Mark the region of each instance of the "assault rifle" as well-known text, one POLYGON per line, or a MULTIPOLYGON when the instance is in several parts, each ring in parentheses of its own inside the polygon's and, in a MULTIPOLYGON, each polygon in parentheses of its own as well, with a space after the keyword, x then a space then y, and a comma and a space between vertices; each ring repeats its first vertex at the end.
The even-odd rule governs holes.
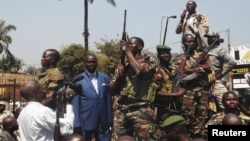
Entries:
POLYGON ((63 97, 65 94, 65 86, 63 86, 63 87, 58 90, 57 89, 56 96, 56 122, 54 132, 54 141, 61 141, 62 139, 62 137, 60 131, 60 124, 59 122, 60 112, 62 109, 62 101, 63 97))
MULTIPOLYGON (((125 8, 124 15, 124 20, 123 27, 122 40, 124 41, 128 41, 128 37, 129 38, 126 31, 126 19, 127 11, 125 8)), ((122 46, 121 49, 121 64, 124 65, 125 63, 125 54, 126 46, 122 46)))
MULTIPOLYGON (((194 65, 193 65, 191 69, 193 69, 197 68, 198 65, 204 60, 208 53, 212 48, 214 48, 215 43, 218 43, 216 42, 221 41, 221 39, 217 38, 212 44, 203 50, 203 51, 199 56, 197 60, 194 65)), ((185 77, 180 80, 185 81, 192 80, 198 77, 198 74, 195 72, 191 74, 186 76, 187 77, 185 77)))
POLYGON ((183 58, 181 57, 180 65, 179 66, 177 71, 178 71, 173 81, 172 92, 177 92, 178 90, 180 81, 182 76, 181 76, 183 72, 184 68, 185 67, 187 58, 190 51, 191 45, 189 45, 187 50, 185 54, 185 57, 183 58))
POLYGON ((66 92, 66 88, 69 87, 73 90, 78 93, 81 93, 81 89, 80 85, 76 85, 75 82, 79 81, 84 78, 83 76, 79 76, 73 79, 73 80, 69 82, 65 82, 54 87, 54 88, 56 91, 56 122, 54 132, 54 141, 60 141, 62 140, 62 136, 60 132, 60 125, 59 118, 62 117, 63 117, 64 111, 64 107, 66 92))

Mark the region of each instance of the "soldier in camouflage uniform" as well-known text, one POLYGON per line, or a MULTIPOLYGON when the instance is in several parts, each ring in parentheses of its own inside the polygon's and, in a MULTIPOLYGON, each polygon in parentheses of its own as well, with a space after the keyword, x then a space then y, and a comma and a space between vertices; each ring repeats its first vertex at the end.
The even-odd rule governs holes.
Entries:
POLYGON ((196 40, 193 36, 192 34, 185 34, 182 39, 182 43, 184 44, 184 51, 186 55, 180 57, 180 60, 186 60, 185 65, 183 72, 183 76, 187 76, 182 79, 184 81, 185 79, 185 87, 187 91, 183 97, 183 102, 182 109, 184 113, 184 117, 187 119, 188 125, 189 133, 191 137, 201 137, 204 133, 203 134, 204 128, 204 126, 208 119, 208 111, 207 107, 208 99, 208 87, 209 89, 208 80, 208 75, 211 71, 211 65, 208 60, 207 62, 207 57, 203 58, 204 59, 199 59, 201 52, 197 51, 197 44, 196 40), (188 78, 190 75, 191 77, 193 73, 197 76, 188 78), (196 61, 201 60, 200 63, 196 61))
POLYGON ((116 140, 120 137, 124 135, 129 135, 135 137, 137 141, 153 141, 158 139, 155 137, 154 130, 155 126, 156 116, 153 110, 153 104, 155 96, 156 86, 152 83, 152 79, 155 69, 155 59, 152 57, 145 54, 142 56, 141 52, 144 46, 144 43, 142 39, 138 37, 131 37, 128 42, 125 41, 121 41, 121 45, 126 47, 125 53, 126 59, 124 66, 120 63, 117 68, 114 76, 110 84, 110 90, 116 99, 114 103, 114 115, 113 136, 112 140, 116 140))
MULTIPOLYGON (((163 121, 171 115, 175 114, 179 114, 181 113, 182 103, 182 96, 185 92, 185 88, 181 85, 177 86, 178 87, 176 91, 174 90, 173 86, 175 86, 174 82, 174 76, 175 78, 178 72, 178 67, 176 64, 172 64, 171 61, 171 48, 167 46, 163 45, 158 45, 157 48, 157 55, 160 62, 160 64, 156 67, 156 71, 154 75, 154 81, 158 86, 159 87, 157 91, 156 96, 155 105, 157 109, 158 125, 161 125, 163 121)), ((166 135, 162 135, 164 139, 166 135)))
POLYGON ((39 76, 39 83, 43 85, 43 86, 47 91, 46 99, 42 102, 45 105, 53 109, 55 109, 56 105, 56 99, 55 94, 54 96, 55 91, 53 88, 61 81, 63 80, 63 76, 59 69, 56 66, 57 63, 60 58, 60 55, 58 51, 54 49, 48 49, 43 52, 43 53, 41 61, 42 67, 46 69, 46 71, 39 76))
POLYGON ((166 136, 160 141, 190 141, 192 140, 188 134, 188 129, 186 123, 186 121, 183 116, 179 115, 172 115, 165 119, 164 121, 161 125, 162 130, 165 132, 166 136))

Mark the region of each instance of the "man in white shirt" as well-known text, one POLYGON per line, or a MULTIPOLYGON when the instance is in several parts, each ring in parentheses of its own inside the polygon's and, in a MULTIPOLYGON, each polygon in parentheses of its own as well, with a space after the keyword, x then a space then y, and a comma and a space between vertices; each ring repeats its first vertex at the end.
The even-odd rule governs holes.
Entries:
MULTIPOLYGON (((46 98, 46 92, 43 87, 38 81, 33 80, 31 81, 27 81, 20 89, 20 93, 23 98, 27 101, 27 105, 23 108, 17 120, 18 120, 19 129, 20 135, 22 141, 53 141, 54 139, 54 131, 56 123, 56 112, 40 103, 40 102, 46 98)), ((73 134, 73 124, 74 116, 72 106, 69 104, 67 104, 66 109, 66 113, 65 118, 61 118, 59 119, 60 125, 60 131, 61 135, 73 134)), ((67 95, 66 98, 68 98, 67 95)))

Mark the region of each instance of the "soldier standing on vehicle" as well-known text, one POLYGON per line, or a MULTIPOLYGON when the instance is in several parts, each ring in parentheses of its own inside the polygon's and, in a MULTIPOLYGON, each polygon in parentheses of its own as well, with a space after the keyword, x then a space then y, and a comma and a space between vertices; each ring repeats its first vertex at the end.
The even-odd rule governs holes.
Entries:
POLYGON ((114 125, 113 140, 117 140, 120 136, 127 135, 134 136, 138 140, 144 140, 157 141, 154 133, 154 129, 156 118, 153 109, 154 99, 156 90, 156 86, 152 82, 153 75, 155 70, 155 58, 151 57, 146 54, 142 55, 141 52, 144 46, 144 42, 141 38, 137 37, 131 37, 128 42, 121 40, 121 47, 124 46, 126 47, 125 52, 126 61, 124 65, 120 63, 116 69, 114 77, 111 81, 110 86, 110 90, 112 94, 117 96, 118 100, 114 104, 114 125))
POLYGON ((227 50, 226 50, 220 46, 221 40, 219 34, 216 32, 212 32, 205 35, 208 39, 208 44, 210 45, 214 44, 213 45, 212 49, 208 52, 208 56, 210 61, 212 64, 212 74, 213 74, 210 78, 211 88, 211 92, 212 94, 215 98, 216 103, 218 104, 217 108, 217 112, 219 112, 223 111, 224 107, 222 103, 222 96, 226 91, 227 93, 228 89, 223 81, 223 77, 225 77, 233 68, 237 63, 235 59, 229 54, 227 50))

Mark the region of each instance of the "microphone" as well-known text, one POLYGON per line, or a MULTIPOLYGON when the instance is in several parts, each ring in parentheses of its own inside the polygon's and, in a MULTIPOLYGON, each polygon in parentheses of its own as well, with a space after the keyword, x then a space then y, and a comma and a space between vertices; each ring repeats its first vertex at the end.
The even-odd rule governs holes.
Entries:
POLYGON ((183 10, 183 14, 186 14, 188 10, 186 8, 184 9, 183 10))
POLYGON ((71 81, 64 82, 57 85, 58 86, 53 87, 53 89, 57 89, 64 86, 70 86, 71 87, 72 85, 72 88, 75 84, 75 82, 79 81, 85 77, 83 76, 79 76, 75 78, 71 81))
POLYGON ((75 83, 75 82, 79 81, 85 77, 81 75, 82 76, 79 76, 73 79, 71 83, 75 83))
POLYGON ((175 16, 164 16, 162 17, 171 18, 176 18, 178 16, 173 15, 175 16))
POLYGON ((181 17, 181 18, 182 23, 185 17, 186 17, 186 13, 189 11, 185 8, 183 11, 183 12, 180 17, 181 17))
POLYGON ((71 93, 70 96, 72 97, 75 96, 78 92, 78 94, 82 92, 82 89, 81 85, 77 84, 74 83, 81 80, 85 77, 81 75, 80 76, 73 78, 73 79, 68 85, 70 88, 74 90, 74 93, 71 93))

